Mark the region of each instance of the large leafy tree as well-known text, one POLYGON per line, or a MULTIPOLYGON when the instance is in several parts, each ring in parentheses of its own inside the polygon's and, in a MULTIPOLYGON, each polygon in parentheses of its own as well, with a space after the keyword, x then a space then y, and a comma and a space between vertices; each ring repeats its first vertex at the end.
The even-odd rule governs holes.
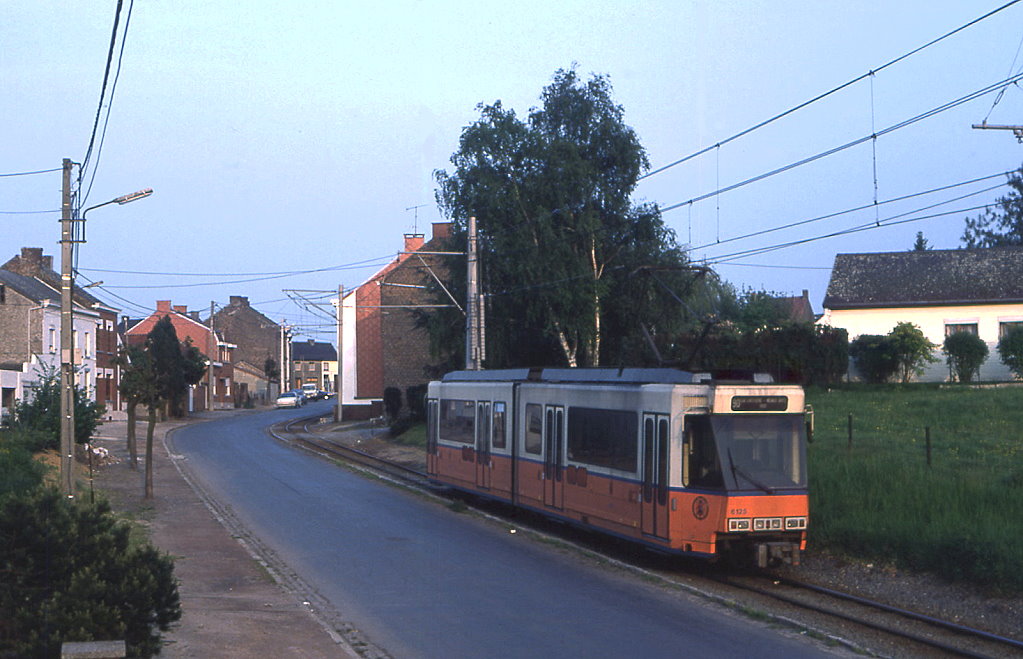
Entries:
POLYGON ((965 230, 961 240, 966 248, 981 248, 1023 245, 1023 168, 1008 175, 1009 192, 996 200, 994 209, 989 208, 975 218, 967 218, 965 230))
MULTIPOLYGON (((558 70, 541 95, 542 106, 532 109, 525 121, 499 102, 479 107, 480 118, 462 131, 458 151, 450 158, 455 170, 436 172, 438 205, 454 224, 454 239, 465 239, 467 217, 476 216, 484 283, 489 293, 487 309, 488 361, 490 365, 537 364, 599 365, 606 357, 617 362, 632 358, 626 346, 636 346, 641 327, 660 325, 662 330, 683 316, 668 292, 692 277, 684 271, 687 261, 655 205, 633 204, 630 197, 649 162, 636 134, 624 121, 623 109, 613 101, 611 85, 603 75, 581 80, 574 70, 558 70)), ((457 316, 441 316, 450 336, 456 335, 457 316)), ((458 295, 465 285, 457 281, 452 292, 458 295)))

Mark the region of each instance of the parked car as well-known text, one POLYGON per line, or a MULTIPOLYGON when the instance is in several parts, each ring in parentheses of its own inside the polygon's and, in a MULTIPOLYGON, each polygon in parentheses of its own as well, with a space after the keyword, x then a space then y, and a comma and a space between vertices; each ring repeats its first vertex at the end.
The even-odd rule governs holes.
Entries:
POLYGON ((299 392, 293 391, 288 391, 280 394, 275 402, 275 407, 279 408, 286 407, 301 407, 304 403, 303 397, 299 392))

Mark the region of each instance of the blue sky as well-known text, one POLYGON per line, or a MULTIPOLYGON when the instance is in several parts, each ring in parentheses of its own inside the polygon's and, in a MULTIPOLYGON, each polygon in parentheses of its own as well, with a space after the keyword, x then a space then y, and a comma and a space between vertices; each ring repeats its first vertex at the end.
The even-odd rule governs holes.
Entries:
MULTIPOLYGON (((144 187, 156 190, 148 200, 92 211, 78 261, 83 278, 105 282, 97 295, 136 316, 163 298, 200 310, 242 294, 267 315, 303 327, 310 338, 331 339, 319 316, 293 302, 283 290, 323 291, 358 285, 402 247, 402 234, 441 220, 433 201, 433 170, 447 168, 461 130, 477 117, 476 105, 498 100, 525 116, 556 69, 576 65, 580 74, 605 73, 655 168, 687 156, 860 76, 1006 3, 905 0, 897 3, 801 2, 512 2, 244 3, 138 0, 133 9, 102 151, 91 158, 87 207, 144 187), (271 278, 257 273, 288 273, 320 269, 319 273, 271 278)), ((957 211, 995 200, 1004 177, 873 209, 874 203, 1019 168, 1023 150, 1009 132, 972 130, 972 123, 1023 124, 1023 89, 1010 85, 996 106, 994 93, 777 176, 665 212, 664 219, 697 260, 715 261, 741 251, 801 240, 885 219, 969 193, 979 193, 929 212, 957 211), (736 237, 861 206, 869 209, 742 240, 736 237)), ((1009 77, 1022 69, 1022 2, 769 126, 642 181, 635 200, 676 205, 886 129, 1009 77)), ((3 2, 0 13, 0 174, 56 168, 65 157, 82 163, 94 123, 116 2, 3 2)), ((909 249, 920 230, 935 248, 958 248, 966 211, 722 261, 714 268, 734 285, 798 295, 805 288, 819 312, 835 253, 909 249)), ((0 178, 0 259, 29 245, 59 256, 58 213, 23 213, 59 209, 60 173, 0 178)))

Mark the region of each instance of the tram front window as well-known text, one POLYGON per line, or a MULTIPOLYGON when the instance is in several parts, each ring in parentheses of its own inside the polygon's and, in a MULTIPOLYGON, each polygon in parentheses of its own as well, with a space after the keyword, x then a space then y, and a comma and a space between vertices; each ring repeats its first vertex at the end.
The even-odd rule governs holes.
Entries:
POLYGON ((759 490, 771 493, 778 489, 806 488, 806 452, 804 419, 801 415, 715 415, 710 418, 715 440, 723 467, 722 471, 728 482, 728 489, 745 490, 759 490))

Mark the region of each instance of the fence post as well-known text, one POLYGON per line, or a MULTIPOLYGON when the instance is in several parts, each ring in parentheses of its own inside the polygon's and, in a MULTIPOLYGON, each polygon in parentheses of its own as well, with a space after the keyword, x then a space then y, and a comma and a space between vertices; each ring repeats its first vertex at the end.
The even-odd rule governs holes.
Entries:
POLYGON ((849 412, 848 417, 847 431, 848 433, 848 443, 847 448, 850 449, 852 448, 853 440, 853 414, 849 412))
POLYGON ((927 466, 930 467, 932 463, 932 448, 930 428, 929 426, 925 428, 926 448, 926 454, 927 466))

